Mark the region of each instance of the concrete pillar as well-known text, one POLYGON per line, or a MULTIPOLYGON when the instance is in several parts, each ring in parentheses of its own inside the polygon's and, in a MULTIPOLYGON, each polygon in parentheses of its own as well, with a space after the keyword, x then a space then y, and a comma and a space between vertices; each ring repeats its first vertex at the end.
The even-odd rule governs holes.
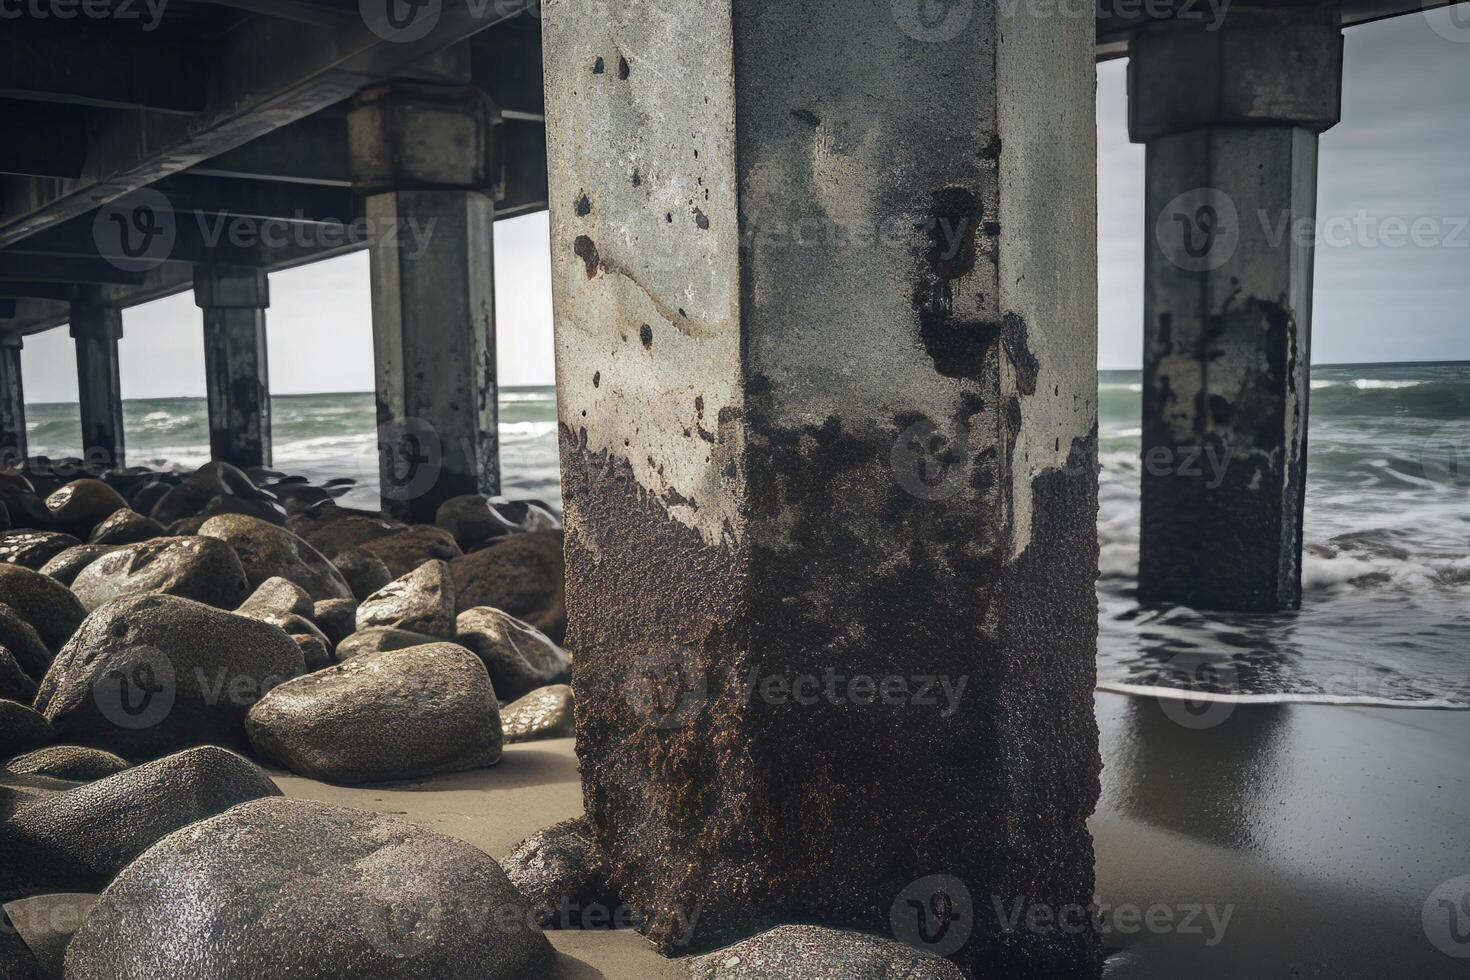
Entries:
POLYGON ((123 413, 119 371, 118 342, 122 336, 121 308, 105 301, 95 287, 80 287, 71 303, 70 332, 74 339, 79 388, 79 398, 84 459, 90 467, 100 469, 125 466, 123 413))
POLYGON ((361 92, 349 117, 349 144, 356 183, 364 193, 369 235, 383 506, 404 517, 429 523, 443 500, 461 494, 499 492, 493 250, 496 109, 484 93, 469 85, 392 82, 361 92))
POLYGON ((23 464, 28 456, 21 356, 23 338, 18 334, 0 335, 0 468, 19 462, 23 464))
POLYGON ((1234 7, 1221 30, 1183 24, 1136 37, 1130 67, 1130 134, 1147 146, 1142 508, 1139 595, 1143 602, 1179 602, 1200 608, 1266 611, 1299 608, 1307 423, 1313 247, 1318 135, 1340 117, 1341 35, 1331 8, 1264 10, 1234 7))
POLYGON ((207 395, 209 408, 211 457, 240 467, 271 465, 271 416, 265 312, 270 303, 267 271, 257 266, 220 263, 196 264, 194 278, 195 303, 203 310, 207 395))
POLYGON ((1082 977, 1096 970, 1097 942, 1081 911, 1093 894, 1092 848, 1085 821, 1097 798, 1099 765, 1094 722, 1096 444, 1094 26, 1089 17, 1046 16, 985 0, 937 26, 884 0, 631 4, 615 0, 554 0, 544 5, 554 298, 570 644, 577 652, 578 746, 588 815, 650 937, 667 953, 706 948, 784 918, 880 928, 995 977, 1082 977), (994 904, 1072 911, 1071 929, 1005 933, 994 904))

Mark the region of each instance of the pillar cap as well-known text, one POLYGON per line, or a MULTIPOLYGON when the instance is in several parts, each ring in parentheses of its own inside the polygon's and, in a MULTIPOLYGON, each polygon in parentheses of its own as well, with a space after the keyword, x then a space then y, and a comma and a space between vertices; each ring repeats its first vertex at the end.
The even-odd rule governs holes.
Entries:
POLYGON ((1135 35, 1131 46, 1128 80, 1130 137, 1135 143, 1206 126, 1253 125, 1295 125, 1321 133, 1340 120, 1343 41, 1338 13, 1332 8, 1266 8, 1232 7, 1224 20, 1217 24, 1194 21, 1170 21, 1135 35))
POLYGON ((367 193, 415 189, 454 189, 495 191, 503 170, 499 147, 500 110, 485 92, 475 86, 397 80, 368 87, 358 95, 348 116, 348 153, 355 188, 367 193))
POLYGON ((269 281, 267 271, 259 266, 230 263, 201 263, 195 265, 193 281, 195 303, 200 308, 264 309, 269 307, 269 281))
POLYGON ((69 333, 75 339, 121 339, 123 335, 121 308, 106 298, 95 288, 77 290, 70 304, 69 333))

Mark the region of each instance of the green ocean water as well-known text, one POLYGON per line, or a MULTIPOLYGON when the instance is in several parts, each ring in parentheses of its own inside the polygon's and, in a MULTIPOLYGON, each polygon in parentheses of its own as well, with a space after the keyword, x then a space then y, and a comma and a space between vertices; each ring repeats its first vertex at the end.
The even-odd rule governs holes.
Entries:
MULTIPOLYGON (((1106 686, 1202 686, 1250 694, 1360 703, 1425 703, 1470 707, 1470 362, 1315 366, 1312 373, 1303 610, 1271 616, 1205 613, 1182 607, 1139 609, 1133 597, 1138 548, 1141 378, 1138 371, 1105 371, 1100 375, 1100 683, 1106 686)), ((359 482, 346 501, 372 506, 376 499, 377 461, 371 393, 274 396, 273 403, 275 466, 320 480, 347 476, 359 482)), ((554 388, 503 389, 500 400, 503 478, 506 495, 538 497, 560 507, 554 388)), ((207 408, 201 398, 127 400, 124 407, 129 462, 189 469, 207 460, 207 408)), ((78 452, 80 436, 75 404, 29 405, 28 426, 32 452, 59 456, 78 452)))

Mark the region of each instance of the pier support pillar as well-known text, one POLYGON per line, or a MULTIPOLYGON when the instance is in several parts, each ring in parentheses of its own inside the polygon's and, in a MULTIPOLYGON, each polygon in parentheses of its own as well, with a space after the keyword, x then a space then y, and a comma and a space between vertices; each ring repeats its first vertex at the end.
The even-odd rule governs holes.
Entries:
POLYGON ((349 142, 356 184, 364 192, 369 238, 383 506, 404 518, 431 523, 441 502, 459 494, 499 493, 493 246, 495 151, 498 110, 484 93, 470 85, 391 82, 361 92, 349 117, 349 142))
POLYGON ((268 273, 259 266, 220 263, 196 264, 194 276, 194 299, 203 312, 204 340, 211 457, 241 467, 271 465, 271 413, 267 351, 266 310, 269 305, 268 273))
POLYGON ((993 0, 938 28, 881 0, 723 4, 555 0, 544 7, 554 300, 570 645, 575 650, 578 744, 586 808, 622 895, 664 953, 708 948, 786 918, 885 930, 991 977, 1093 976, 1099 949, 1083 909, 1093 896, 1092 845, 1085 823, 1097 797, 1099 764, 1092 710, 1096 629, 1096 344, 1094 28, 1090 18, 1039 15, 993 0), (996 906, 1070 916, 1067 929, 1006 932, 996 906))
POLYGON ((1147 144, 1142 503, 1139 596, 1143 602, 1179 602, 1199 608, 1266 611, 1299 608, 1318 134, 1338 121, 1342 38, 1331 8, 1264 10, 1235 7, 1220 30, 1179 22, 1135 38, 1130 67, 1130 130, 1133 141, 1147 144))
POLYGON ((89 467, 99 469, 125 467, 124 429, 119 367, 118 342, 122 336, 122 319, 120 307, 105 301, 94 287, 80 287, 71 303, 70 330, 75 346, 84 459, 89 467))
POLYGON ((24 465, 28 455, 21 352, 24 339, 18 334, 0 335, 0 468, 18 464, 24 465))

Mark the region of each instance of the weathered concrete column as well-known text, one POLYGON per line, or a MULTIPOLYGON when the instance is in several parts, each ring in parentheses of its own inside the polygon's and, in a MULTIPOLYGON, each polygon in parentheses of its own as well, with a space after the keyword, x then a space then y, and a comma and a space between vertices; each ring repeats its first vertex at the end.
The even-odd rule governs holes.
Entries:
POLYGON ((100 468, 125 466, 124 430, 119 368, 118 343, 122 336, 121 308, 105 301, 94 287, 80 287, 71 303, 70 332, 74 340, 79 389, 79 401, 84 458, 89 466, 100 468))
POLYGON ((24 463, 28 456, 26 422, 21 354, 24 339, 18 334, 0 335, 0 468, 17 462, 24 463))
POLYGON ((194 298, 203 312, 203 320, 211 457, 240 467, 271 465, 271 412, 267 349, 266 310, 270 304, 267 272, 259 266, 218 263, 195 265, 194 298))
POLYGON ((1142 511, 1139 593, 1142 602, 1175 601, 1207 609, 1280 610, 1300 607, 1301 522, 1305 483, 1311 304, 1318 134, 1339 119, 1341 36, 1332 9, 1256 10, 1236 6, 1217 32, 1190 23, 1141 35, 1134 42, 1130 72, 1130 130, 1133 141, 1147 143, 1142 511))
POLYGON ((349 143, 357 185, 364 191, 369 229, 382 491, 385 507, 412 519, 431 522, 438 505, 453 495, 499 492, 493 248, 494 145, 498 111, 484 93, 469 85, 393 82, 363 91, 349 117, 349 143))
POLYGON ((996 977, 1089 976, 1098 946, 1081 910, 1093 893, 1092 846, 1084 821, 1096 802, 1099 765, 1092 711, 1095 641, 1095 149, 1091 18, 1033 16, 992 0, 939 31, 883 0, 727 4, 552 0, 544 8, 554 293, 569 615, 585 805, 622 891, 664 952, 708 947, 786 917, 881 928, 996 977), (1006 932, 994 905, 1073 916, 1068 930, 1006 932))

